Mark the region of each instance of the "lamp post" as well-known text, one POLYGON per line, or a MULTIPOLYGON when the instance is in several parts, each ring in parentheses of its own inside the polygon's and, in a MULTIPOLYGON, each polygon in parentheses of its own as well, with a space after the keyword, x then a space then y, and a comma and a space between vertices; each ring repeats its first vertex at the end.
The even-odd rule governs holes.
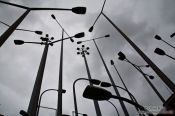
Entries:
MULTIPOLYGON (((109 69, 108 69, 106 64, 99 49, 97 45, 95 40, 100 38, 109 37, 109 35, 104 35, 106 36, 99 37, 94 39, 84 41, 80 41, 82 42, 91 41, 92 40, 94 43, 99 54, 104 66, 107 73, 112 84, 115 84, 113 79, 109 71, 109 69)), ((125 115, 125 116, 129 116, 129 114, 124 103, 122 102, 124 101, 119 101, 123 110, 123 111, 125 115)), ((114 88, 116 95, 120 96, 120 94, 118 90, 116 90, 118 89, 114 87, 114 88)), ((80 42, 77 42, 78 45, 80 42)))
MULTIPOLYGON (((55 38, 51 37, 49 40, 49 36, 50 35, 46 34, 46 37, 43 37, 39 38, 43 41, 41 42, 27 42, 20 40, 14 40, 15 45, 21 45, 25 43, 36 44, 45 45, 45 46, 41 60, 38 71, 37 75, 33 89, 30 101, 28 108, 28 111, 27 111, 30 116, 36 116, 37 106, 38 106, 37 102, 38 103, 40 91, 43 77, 44 70, 47 56, 47 52, 48 52, 49 45, 53 46, 54 43, 62 41, 60 40, 51 41, 55 38)), ((61 40, 65 40, 70 38, 64 38, 61 40)), ((77 34, 73 36, 71 37, 76 37, 77 34)))
MULTIPOLYGON (((78 52, 77 51, 78 56, 80 53, 84 59, 85 64, 87 72, 88 78, 88 79, 92 79, 91 76, 87 61, 86 56, 87 55, 89 55, 89 52, 86 50, 89 50, 89 47, 84 48, 86 47, 83 45, 82 44, 82 48, 77 48, 78 52)), ((97 116, 102 116, 98 102, 94 100, 94 102, 93 100, 94 104, 97 116)), ((92 85, 92 83, 89 84, 92 85)))
MULTIPOLYGON (((39 115, 39 111, 41 106, 40 107, 42 97, 44 93, 48 92, 49 91, 54 91, 58 92, 58 90, 56 89, 48 89, 44 91, 43 91, 40 96, 39 99, 38 103, 38 107, 36 115, 37 116, 39 115)), ((66 93, 66 90, 62 90, 62 93, 66 93)))
POLYGON ((153 114, 149 112, 149 111, 139 104, 136 103, 130 100, 123 97, 116 96, 111 94, 110 92, 106 90, 101 88, 88 85, 85 89, 83 93, 83 97, 88 99, 99 100, 97 101, 109 100, 110 98, 119 99, 123 101, 128 102, 128 103, 133 105, 139 108, 141 110, 146 112, 144 113, 146 113, 150 116, 154 116, 153 114))
MULTIPOLYGON (((75 112, 75 116, 78 116, 79 113, 78 112, 77 102, 76 95, 75 86, 76 82, 78 82, 80 80, 84 80, 89 81, 90 84, 93 85, 91 84, 99 85, 101 81, 95 79, 91 79, 87 78, 89 79, 85 78, 80 78, 76 79, 73 83, 73 94, 74 104, 75 112)), ((95 105, 95 104, 94 103, 94 105, 95 105)))
MULTIPOLYGON (((62 77, 63 69, 63 43, 64 31, 65 33, 64 29, 60 24, 54 15, 51 15, 54 20, 56 20, 57 24, 62 28, 62 34, 61 45, 60 60, 59 76, 58 84, 58 88, 59 92, 58 90, 58 95, 57 110, 56 115, 59 116, 63 115, 62 114, 62 91, 61 93, 62 89, 63 78, 62 80, 63 76, 62 77)), ((77 38, 81 38, 84 37, 84 33, 78 33, 80 34, 77 34, 73 37, 77 38)), ((68 37, 72 39, 70 36, 68 37)))
POLYGON ((157 48, 153 51, 157 54, 160 55, 164 55, 174 60, 175 60, 175 58, 165 53, 165 51, 161 50, 163 49, 157 48))
POLYGON ((44 10, 57 10, 72 11, 73 13, 80 14, 85 14, 86 12, 86 7, 75 7, 71 9, 59 8, 31 8, 24 6, 12 3, 5 2, 0 0, 0 4, 1 3, 17 7, 24 9, 26 9, 26 11, 12 24, 0 37, 0 48, 8 38, 14 31, 18 26, 24 19, 29 13, 29 12, 33 10, 36 11, 41 10, 39 11, 44 10))
MULTIPOLYGON (((40 31, 36 30, 36 31, 25 29, 17 28, 16 30, 22 31, 33 32, 36 34, 41 35, 42 35, 42 31, 40 31)), ((5 26, 9 27, 11 26, 1 21, 0 22, 0 23, 5 25, 5 26)))
MULTIPOLYGON (((117 73, 119 78, 120 78, 121 81, 126 91, 127 91, 130 98, 134 103, 134 101, 132 97, 130 93, 129 95, 129 91, 124 82, 120 74, 115 65, 113 60, 110 61, 110 62, 112 66, 113 66, 117 73)), ((141 116, 143 115, 138 112, 140 112, 138 108, 136 107, 135 107, 139 115, 141 116)), ((136 100, 135 102, 137 102, 136 100)))
MULTIPOLYGON (((105 15, 103 11, 101 11, 100 15, 102 14, 116 30, 116 31, 120 33, 123 37, 136 51, 149 65, 161 79, 171 90, 171 91, 175 92, 175 84, 161 71, 148 57, 142 50, 141 52, 141 49, 132 41, 131 40, 117 25, 115 25, 109 17, 107 17, 106 13, 105 15)), ((92 32, 91 30, 90 32, 92 32)), ((92 29, 93 31, 93 28, 92 29)))
POLYGON ((152 83, 147 77, 147 76, 151 79, 155 78, 151 75, 146 74, 142 71, 140 67, 136 65, 127 59, 125 55, 121 52, 118 53, 119 57, 119 60, 125 61, 132 65, 134 68, 140 72, 148 83, 154 91, 159 98, 164 104, 165 100, 162 96, 158 91, 154 85, 152 83))
POLYGON ((36 116, 36 114, 38 103, 39 96, 42 82, 44 70, 45 69, 45 65, 47 57, 47 56, 49 45, 52 45, 48 42, 52 40, 51 39, 50 40, 48 34, 46 34, 45 41, 41 42, 25 42, 21 40, 14 40, 14 43, 17 45, 21 45, 25 43, 40 44, 42 45, 43 43, 45 46, 41 60, 38 71, 37 75, 33 89, 30 101, 28 108, 27 114, 28 112, 29 116, 36 116))
POLYGON ((175 49, 175 47, 161 38, 159 35, 155 35, 155 37, 154 38, 161 41, 165 43, 174 49, 175 49))

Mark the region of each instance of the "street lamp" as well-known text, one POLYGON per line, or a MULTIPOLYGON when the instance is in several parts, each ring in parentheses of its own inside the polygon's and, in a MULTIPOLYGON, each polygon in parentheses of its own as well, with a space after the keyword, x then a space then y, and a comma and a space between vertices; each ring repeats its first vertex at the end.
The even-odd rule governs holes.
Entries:
MULTIPOLYGON (((113 60, 110 60, 111 65, 113 66, 117 73, 126 91, 127 91, 130 98, 134 103, 134 100, 131 94, 129 94, 129 91, 124 82, 120 74, 115 65, 113 60)), ((139 112, 140 112, 138 108, 136 107, 135 107, 139 115, 142 116, 139 112)), ((135 102, 137 102, 136 100, 135 102)), ((112 85, 111 84, 111 86, 112 86, 112 85)))
MULTIPOLYGON (((155 37, 154 38, 158 40, 162 41, 171 47, 175 49, 175 47, 161 38, 159 35, 155 35, 155 37)), ((170 36, 172 36, 171 34, 170 36)))
MULTIPOLYGON (((118 59, 129 63, 130 64, 138 71, 142 74, 145 79, 154 91, 159 98, 164 104, 165 100, 162 96, 158 91, 154 85, 152 83, 147 77, 151 78, 149 79, 153 79, 155 78, 151 75, 144 73, 139 66, 133 63, 129 60, 127 59, 124 53, 120 52, 118 54, 119 58, 118 59)), ((148 67, 148 65, 145 65, 145 67, 148 67)))
MULTIPOLYGON (((89 81, 91 78, 92 80, 89 68, 86 57, 86 55, 87 55, 91 54, 88 52, 89 48, 90 47, 86 47, 85 49, 85 45, 81 45, 83 46, 81 48, 77 48, 77 52, 78 50, 77 55, 80 55, 81 54, 84 59, 85 64, 87 72, 88 77, 89 81)), ((94 103, 95 108, 97 116, 102 116, 99 105, 97 101, 93 101, 94 103)), ((92 85, 92 83, 89 84, 92 85)))
POLYGON ((107 18, 107 15, 103 13, 103 10, 100 14, 100 15, 102 14, 116 30, 116 31, 120 33, 123 37, 136 51, 149 65, 161 79, 171 90, 171 91, 175 92, 175 84, 161 71, 148 57, 142 50, 141 52, 141 49, 132 41, 131 40, 117 25, 116 26, 108 16, 107 18))
MULTIPOLYGON (((62 78, 63 68, 63 39, 65 30, 64 29, 53 14, 51 16, 57 23, 62 29, 62 34, 61 45, 60 60, 59 76, 58 85, 58 90, 61 90, 62 91, 62 85, 63 81, 62 83, 63 79, 62 80, 63 76, 62 78)), ((57 116, 61 116, 62 114, 62 93, 63 92, 58 91, 58 96, 57 109, 56 114, 57 116)), ((79 33, 71 37, 67 34, 73 43, 72 39, 73 41, 72 37, 79 38, 85 37, 84 36, 84 32, 80 32, 82 33, 79 33)), ((60 40, 55 40, 57 41, 53 41, 52 44, 59 41, 60 40)))
MULTIPOLYGON (((36 31, 24 29, 21 29, 17 28, 16 30, 22 31, 33 32, 39 35, 42 35, 43 32, 41 31, 36 30, 38 31, 36 31)), ((5 25, 5 26, 9 27, 11 26, 1 21, 0 22, 1 23, 5 25)))
POLYGON ((163 49, 157 48, 153 51, 157 54, 160 55, 164 55, 174 60, 175 60, 175 58, 165 53, 165 51, 161 50, 163 49))
MULTIPOLYGON (((46 90, 42 92, 39 98, 38 105, 38 107, 36 115, 37 116, 39 115, 39 111, 41 106, 40 107, 42 97, 44 93, 48 92, 49 91, 54 91, 58 92, 60 90, 54 89, 46 89, 46 90)), ((66 89, 65 91, 63 88, 62 93, 66 93, 66 89)))
MULTIPOLYGON (((102 61, 106 71, 112 84, 116 84, 115 83, 112 77, 106 64, 100 51, 95 40, 98 39, 110 37, 109 33, 108 35, 103 36, 88 40, 84 41, 78 41, 77 44, 79 44, 83 42, 92 41, 93 41, 98 52, 102 61)), ((125 116, 129 116, 129 114, 124 103, 122 102, 124 101, 119 101, 123 110, 123 111, 125 115, 125 116)), ((114 87, 114 88, 116 95, 120 96, 120 94, 118 90, 116 90, 118 89, 114 87)))
POLYGON ((133 105, 139 108, 141 110, 146 112, 144 113, 146 113, 150 116, 154 116, 153 114, 149 112, 149 111, 139 104, 136 103, 130 100, 123 97, 121 97, 113 95, 108 91, 102 88, 92 86, 88 85, 85 89, 83 93, 83 97, 88 99, 99 100, 97 101, 109 100, 110 98, 119 99, 123 101, 128 102, 128 103, 133 105))
POLYGON ((30 11, 35 10, 33 11, 44 10, 57 10, 72 11, 73 13, 80 14, 85 14, 86 12, 86 7, 75 7, 71 9, 59 8, 31 8, 24 6, 12 3, 5 2, 0 0, 0 4, 1 3, 17 7, 27 10, 23 13, 25 14, 23 14, 10 26, 0 37, 0 48, 8 38, 14 31, 29 13, 30 11))

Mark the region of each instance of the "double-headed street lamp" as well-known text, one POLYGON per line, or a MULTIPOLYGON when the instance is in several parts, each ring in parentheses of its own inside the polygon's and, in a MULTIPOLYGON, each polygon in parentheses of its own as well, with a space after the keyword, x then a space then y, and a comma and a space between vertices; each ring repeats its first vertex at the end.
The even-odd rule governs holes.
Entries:
POLYGON ((85 14, 86 12, 86 7, 75 7, 71 9, 59 8, 32 8, 16 4, 2 1, 0 0, 0 4, 1 3, 13 6, 27 10, 11 25, 0 37, 0 48, 8 38, 14 31, 18 26, 24 19, 29 13, 29 12, 33 10, 33 11, 37 11, 40 10, 38 11, 45 10, 57 10, 72 11, 73 13, 80 14, 85 14))
MULTIPOLYGON (((81 45, 83 46, 81 48, 77 48, 78 52, 77 51, 78 56, 80 53, 84 59, 85 64, 87 72, 88 78, 89 80, 93 79, 91 77, 90 71, 86 57, 86 55, 87 55, 91 54, 88 52, 89 48, 90 47, 86 47, 85 49, 85 45, 81 45)), ((102 116, 98 102, 94 100, 94 102, 93 100, 94 104, 97 116, 102 116)), ((79 111, 76 110, 75 108, 75 112, 77 112, 79 111)), ((78 116, 78 114, 76 113, 76 116, 78 116)), ((92 83, 89 84, 92 85, 92 83)))
MULTIPOLYGON (((78 41, 77 44, 79 44, 83 42, 92 41, 93 41, 97 50, 99 54, 103 64, 107 73, 112 84, 114 85, 115 83, 112 77, 106 64, 99 49, 95 40, 98 39, 100 39, 110 37, 110 35, 104 35, 106 36, 99 37, 92 39, 84 41, 78 41)), ((119 101, 124 112, 125 116, 129 116, 129 114, 124 103, 122 102, 124 101, 119 101)), ((120 96, 120 94, 117 88, 114 87, 114 88, 116 95, 120 96)))
MULTIPOLYGON (((17 28, 16 30, 22 31, 33 32, 39 35, 42 35, 43 32, 41 31, 36 30, 36 31, 25 29, 17 28)), ((1 21, 0 22, 0 23, 5 25, 5 26, 9 27, 11 26, 1 21)))
MULTIPOLYGON (((130 64, 142 74, 145 79, 152 88, 156 94, 163 103, 165 102, 165 100, 162 96, 158 91, 154 85, 152 83, 147 77, 151 78, 149 79, 153 79, 155 78, 151 75, 145 73, 141 70, 140 66, 137 65, 136 65, 126 58, 125 54, 124 54, 121 52, 118 53, 119 58, 117 59, 128 62, 130 64)), ((148 67, 148 65, 145 65, 145 67, 148 67)), ((143 66, 144 65, 141 66, 142 68, 143 66)))
MULTIPOLYGON (((121 81, 126 91, 127 91, 130 98, 134 103, 134 100, 131 94, 129 94, 129 91, 124 82, 120 74, 115 65, 113 60, 110 61, 110 62, 112 66, 113 66, 117 73, 119 78, 120 78, 121 81)), ((140 112, 138 108, 136 107, 135 107, 139 115, 141 116, 143 115, 138 112, 140 112)), ((135 101, 136 103, 138 102, 136 101, 135 101)))
POLYGON ((175 58, 167 54, 166 53, 166 52, 159 48, 157 48, 153 51, 157 54, 160 55, 164 55, 174 60, 175 60, 175 58))
POLYGON ((166 41, 162 39, 159 35, 155 35, 155 37, 154 38, 161 41, 165 43, 174 49, 175 49, 175 47, 166 41))
MULTIPOLYGON (((61 90, 59 91, 58 92, 58 96, 57 109, 56 114, 57 116, 61 116, 62 114, 62 91, 61 93, 62 88, 63 78, 63 73, 62 75, 63 71, 63 39, 65 30, 64 29, 53 14, 51 16, 57 23, 62 29, 62 36, 61 43, 60 62, 59 75, 58 86, 58 90, 61 90)), ((81 38, 84 37, 85 33, 84 35, 84 32, 82 32, 77 34, 73 37, 77 38, 81 38)), ((72 42, 73 42, 72 36, 71 38, 67 33, 66 31, 66 33, 69 37, 72 42)), ((58 41, 56 41, 51 42, 54 43, 58 41)))
POLYGON ((102 88, 97 87, 88 85, 85 89, 83 93, 83 97, 89 99, 101 101, 105 100, 109 100, 111 98, 118 99, 129 103, 130 104, 131 104, 139 108, 141 110, 146 112, 144 113, 146 113, 150 116, 154 116, 153 114, 149 112, 149 111, 139 104, 136 103, 130 100, 123 97, 121 97, 113 95, 108 91, 102 88))
MULTIPOLYGON (((171 91, 175 92, 175 84, 161 71, 148 57, 136 44, 132 41, 131 40, 118 26, 114 24, 110 18, 106 16, 102 10, 100 13, 100 15, 102 14, 116 30, 116 31, 120 33, 123 37, 136 51, 149 65, 161 79, 168 87, 169 89, 170 87, 171 91)), ((104 4, 106 1, 107 0, 105 0, 104 4)), ((93 28, 91 29, 92 31, 93 29, 93 28)), ((96 19, 97 20, 99 17, 96 19)), ((94 25, 92 26, 94 27, 94 25)), ((91 30, 90 32, 92 32, 91 30)))

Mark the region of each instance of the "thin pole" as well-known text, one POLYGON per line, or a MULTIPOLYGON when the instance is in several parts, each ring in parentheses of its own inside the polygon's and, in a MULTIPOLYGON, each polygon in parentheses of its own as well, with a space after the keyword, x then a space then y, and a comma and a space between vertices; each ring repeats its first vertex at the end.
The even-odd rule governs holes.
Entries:
POLYGON ((145 54, 140 50, 141 49, 137 47, 135 43, 133 43, 129 37, 121 30, 105 15, 102 11, 102 14, 114 27, 125 39, 137 52, 150 66, 155 72, 162 80, 174 93, 175 91, 175 84, 161 71, 149 58, 145 55, 147 54, 145 54))
POLYGON ((107 102, 108 102, 114 107, 116 111, 118 116, 120 116, 118 111, 116 107, 111 101, 107 100, 107 102))
MULTIPOLYGON (((107 73, 112 84, 113 85, 115 85, 115 83, 109 71, 105 62, 99 49, 94 39, 93 40, 93 41, 96 47, 101 59, 103 63, 107 73)), ((120 103, 122 108, 125 115, 125 116, 129 116, 129 114, 124 103, 122 102, 124 101, 119 100, 120 103)), ((115 87, 113 87, 117 96, 120 96, 120 94, 117 88, 115 87)))
POLYGON ((132 63, 127 59, 128 64, 129 63, 139 71, 143 76, 151 87, 159 98, 164 104, 165 102, 165 100, 162 96, 158 91, 156 88, 148 78, 147 76, 146 78, 146 76, 142 70, 138 67, 132 63))
POLYGON ((56 115, 58 116, 62 116, 62 79, 63 65, 63 41, 64 35, 64 31, 62 28, 62 37, 61 46, 60 61, 59 77, 59 79, 58 84, 59 82, 58 89, 58 99, 57 108, 56 115))
POLYGON ((174 60, 175 60, 175 58, 171 56, 166 54, 166 56, 174 60))
POLYGON ((27 111, 29 115, 30 116, 36 116, 36 115, 38 104, 39 97, 42 83, 43 76, 46 62, 48 50, 49 45, 46 43, 43 53, 39 67, 37 75, 34 86, 30 101, 28 108, 28 111, 27 111))
MULTIPOLYGON (((102 116, 98 102, 99 101, 93 100, 96 112, 97 116, 102 116)), ((85 53, 83 53, 84 55, 83 56, 85 63, 86 68, 88 76, 89 81, 91 78, 92 80, 90 72, 87 61, 85 53)), ((92 83, 89 84, 92 85, 92 83)), ((83 52, 84 52, 84 51, 83 50, 83 52)))
MULTIPOLYGON (((129 96, 132 101, 134 102, 133 98, 132 97, 129 93, 129 91, 124 82, 120 74, 115 65, 114 63, 113 67, 114 65, 114 68, 116 71, 124 87, 128 93, 129 96)), ((142 116, 139 112, 140 112, 138 108, 135 106, 136 109, 139 115, 142 116)), ((138 102, 136 101, 135 101, 136 103, 138 102)))
POLYGON ((8 29, 0 36, 0 48, 8 38, 16 29, 20 23, 21 23, 31 10, 29 9, 27 9, 25 13, 20 16, 8 29))
POLYGON ((175 47, 164 40, 162 38, 161 41, 162 41, 171 47, 175 49, 175 47))

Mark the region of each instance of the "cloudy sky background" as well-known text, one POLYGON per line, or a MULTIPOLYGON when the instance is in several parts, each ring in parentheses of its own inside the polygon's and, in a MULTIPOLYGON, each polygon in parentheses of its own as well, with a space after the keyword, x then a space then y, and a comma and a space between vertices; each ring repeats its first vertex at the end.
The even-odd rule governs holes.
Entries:
MULTIPOLYGON (((141 74, 137 72, 134 68, 127 63, 118 60, 117 53, 122 50, 131 61, 139 65, 146 64, 138 54, 134 50, 112 26, 102 15, 100 17, 92 33, 88 32, 89 27, 92 25, 102 7, 103 1, 99 0, 89 0, 85 1, 81 0, 26 0, 28 1, 20 0, 3 0, 6 1, 32 7, 48 7, 71 8, 77 6, 87 6, 87 11, 86 15, 78 15, 71 12, 63 11, 39 11, 31 12, 20 25, 18 28, 22 28, 32 30, 41 30, 45 34, 49 34, 50 37, 54 36, 56 40, 61 38, 61 29, 49 15, 54 14, 67 32, 71 35, 84 31, 87 36, 79 40, 85 40, 105 35, 110 34, 110 38, 106 39, 96 40, 99 47, 117 86, 123 86, 112 66, 110 64, 110 59, 114 59, 116 66, 121 74, 127 86, 136 98, 139 103, 144 106, 160 106, 163 104, 151 89, 141 74)), ((175 45, 175 38, 170 38, 169 35, 175 31, 175 0, 169 0, 107 0, 104 10, 104 13, 108 16, 131 38, 166 75, 175 83, 174 74, 174 70, 175 66, 174 61, 166 57, 157 55, 153 52, 156 47, 160 47, 166 51, 170 55, 174 56, 174 49, 159 41, 154 39, 154 35, 158 34, 173 45, 175 45)), ((40 42, 40 36, 32 33, 27 32, 15 31, 0 49, 0 113, 6 116, 19 116, 20 109, 27 110, 33 87, 44 46, 28 44, 20 46, 15 46, 13 42, 14 39, 21 39, 27 41, 36 41, 40 42)), ((63 114, 71 114, 74 109, 72 93, 72 84, 75 79, 84 77, 87 78, 87 75, 84 62, 81 56, 76 55, 76 49, 79 45, 70 42, 70 40, 64 41, 64 55, 63 88, 67 90, 66 94, 63 95, 63 114)), ((58 87, 59 66, 60 44, 59 42, 52 47, 49 48, 47 61, 41 91, 52 88, 57 89, 58 87)), ((85 44, 90 47, 90 54, 87 58, 91 73, 92 78, 98 79, 109 82, 109 79, 95 47, 91 41, 85 44)), ((95 112, 93 102, 82 97, 82 93, 88 82, 80 81, 76 85, 79 112, 88 114, 90 116, 96 116, 95 112)), ((0 20, 10 25, 25 11, 22 9, 10 6, 0 3, 0 20)), ((151 69, 142 69, 147 73, 154 75, 156 77, 152 82, 166 100, 171 94, 167 87, 151 69)), ((57 102, 57 92, 48 92, 43 97, 41 105, 56 108, 57 102)), ((116 112, 112 105, 104 101, 99 102, 103 116, 116 116, 116 112)), ((40 116, 54 115, 55 111, 44 109, 40 109, 40 116)), ((128 111, 132 116, 136 116, 136 111, 132 105, 126 104, 128 111)), ((118 109, 121 115, 124 115, 118 101, 111 99, 118 109)), ((8 28, 0 23, 0 35, 8 28)), ((121 95, 128 98, 126 92, 120 91, 121 95)), ((114 93, 113 89, 109 89, 110 91, 114 93)))

